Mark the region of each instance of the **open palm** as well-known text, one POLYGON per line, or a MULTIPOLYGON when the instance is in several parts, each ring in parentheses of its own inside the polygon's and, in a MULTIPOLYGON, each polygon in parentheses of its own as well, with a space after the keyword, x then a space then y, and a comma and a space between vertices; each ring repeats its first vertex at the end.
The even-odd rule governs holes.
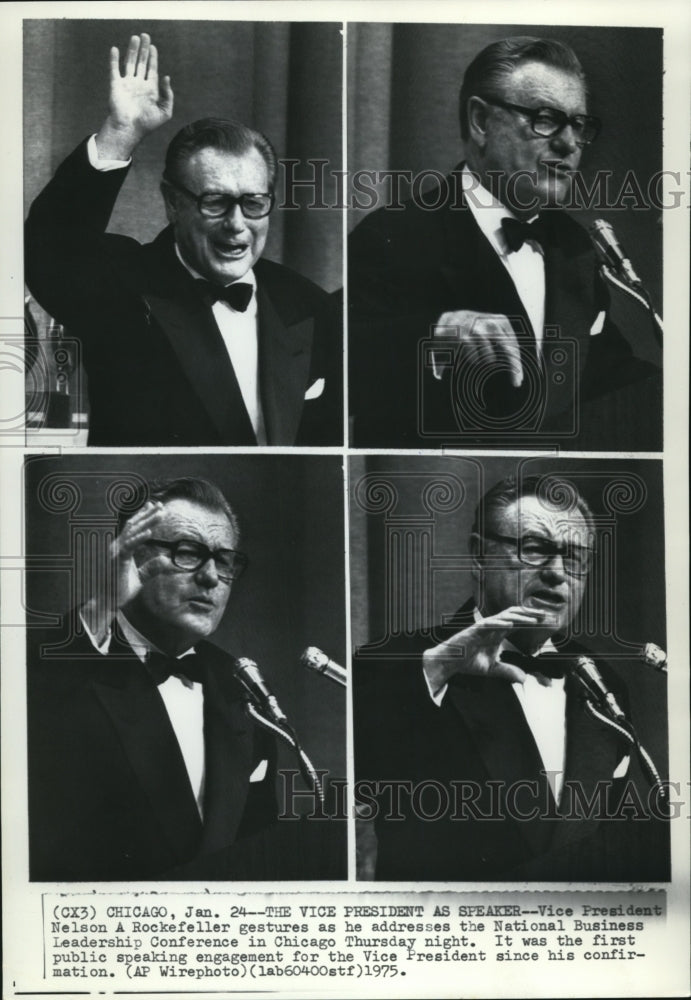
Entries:
POLYGON ((135 131, 140 138, 171 119, 173 111, 173 93, 169 77, 165 76, 159 81, 157 48, 151 43, 149 34, 131 37, 124 59, 123 73, 120 72, 120 54, 117 46, 110 50, 110 92, 109 109, 112 122, 119 129, 135 131))

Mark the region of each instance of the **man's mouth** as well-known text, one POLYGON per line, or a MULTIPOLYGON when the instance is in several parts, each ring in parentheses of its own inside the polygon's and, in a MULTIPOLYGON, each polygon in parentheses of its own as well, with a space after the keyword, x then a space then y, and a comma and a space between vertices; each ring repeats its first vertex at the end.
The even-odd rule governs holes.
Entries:
POLYGON ((545 168, 548 175, 562 180, 570 178, 573 172, 572 168, 567 164, 562 161, 542 161, 542 166, 545 168))
POLYGON ((212 609, 216 606, 213 599, 204 595, 198 595, 188 598, 188 602, 193 605, 203 607, 207 609, 212 609))
POLYGON ((566 598, 562 593, 547 589, 541 589, 530 594, 528 599, 530 603, 539 607, 548 608, 551 610, 560 610, 566 603, 566 598))
POLYGON ((214 249, 216 254, 221 257, 229 260, 240 259, 247 253, 249 246, 245 243, 234 242, 230 243, 214 243, 214 249))

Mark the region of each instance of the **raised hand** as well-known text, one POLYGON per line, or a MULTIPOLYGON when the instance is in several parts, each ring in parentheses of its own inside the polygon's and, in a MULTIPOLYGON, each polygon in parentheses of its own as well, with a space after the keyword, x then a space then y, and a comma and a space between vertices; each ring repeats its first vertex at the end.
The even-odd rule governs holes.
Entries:
POLYGON ((120 51, 115 45, 110 51, 110 82, 109 115, 95 138, 99 156, 106 159, 127 159, 144 136, 164 124, 172 117, 174 98, 169 75, 162 77, 159 83, 157 47, 151 43, 149 34, 131 36, 125 55, 122 74, 120 68, 120 51))
POLYGON ((101 641, 107 633, 117 612, 136 596, 142 585, 142 574, 135 561, 135 552, 141 544, 152 537, 164 506, 159 502, 150 501, 126 522, 122 530, 109 547, 106 565, 97 590, 81 609, 81 614, 92 633, 101 641))
POLYGON ((519 667, 499 660, 499 649, 504 639, 516 628, 545 625, 550 612, 519 606, 512 606, 494 615, 487 617, 452 636, 449 640, 423 652, 423 668, 433 691, 441 689, 455 673, 502 678, 510 682, 524 683, 526 675, 519 667))

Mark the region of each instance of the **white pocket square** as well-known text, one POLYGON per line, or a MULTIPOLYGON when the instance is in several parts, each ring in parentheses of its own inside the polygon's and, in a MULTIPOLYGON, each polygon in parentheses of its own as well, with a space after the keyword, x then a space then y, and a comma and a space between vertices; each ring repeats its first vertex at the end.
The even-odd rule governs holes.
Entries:
POLYGON ((627 773, 630 763, 630 755, 625 755, 621 760, 617 766, 613 773, 613 778, 617 779, 623 777, 627 773))
POLYGON ((592 336, 600 334, 604 326, 606 315, 605 310, 601 310, 598 314, 594 322, 591 327, 590 331, 590 335, 592 336))
POLYGON ((305 393, 304 398, 305 401, 312 400, 320 397, 324 390, 325 384, 325 378, 319 378, 310 386, 305 393))
POLYGON ((249 779, 250 783, 263 781, 267 773, 268 760, 265 759, 260 762, 252 773, 249 779))

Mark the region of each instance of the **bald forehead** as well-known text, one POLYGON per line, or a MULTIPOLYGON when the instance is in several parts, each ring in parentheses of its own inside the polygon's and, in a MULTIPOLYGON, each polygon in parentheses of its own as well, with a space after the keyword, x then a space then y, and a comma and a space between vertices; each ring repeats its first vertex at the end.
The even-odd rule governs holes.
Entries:
POLYGON ((564 508, 550 503, 536 496, 524 496, 497 511, 497 530, 501 533, 514 535, 520 537, 527 535, 536 535, 558 540, 567 538, 573 542, 585 545, 592 534, 584 515, 578 508, 564 508))
POLYGON ((236 540, 232 526, 224 511, 212 509, 193 501, 182 499, 174 499, 164 504, 159 527, 156 530, 157 536, 166 541, 173 541, 183 539, 201 542, 211 548, 233 548, 236 540))
POLYGON ((526 104, 531 107, 554 107, 569 114, 585 114, 587 110, 587 98, 585 82, 581 77, 570 71, 536 62, 527 62, 513 69, 505 84, 506 99, 519 104, 526 104))

